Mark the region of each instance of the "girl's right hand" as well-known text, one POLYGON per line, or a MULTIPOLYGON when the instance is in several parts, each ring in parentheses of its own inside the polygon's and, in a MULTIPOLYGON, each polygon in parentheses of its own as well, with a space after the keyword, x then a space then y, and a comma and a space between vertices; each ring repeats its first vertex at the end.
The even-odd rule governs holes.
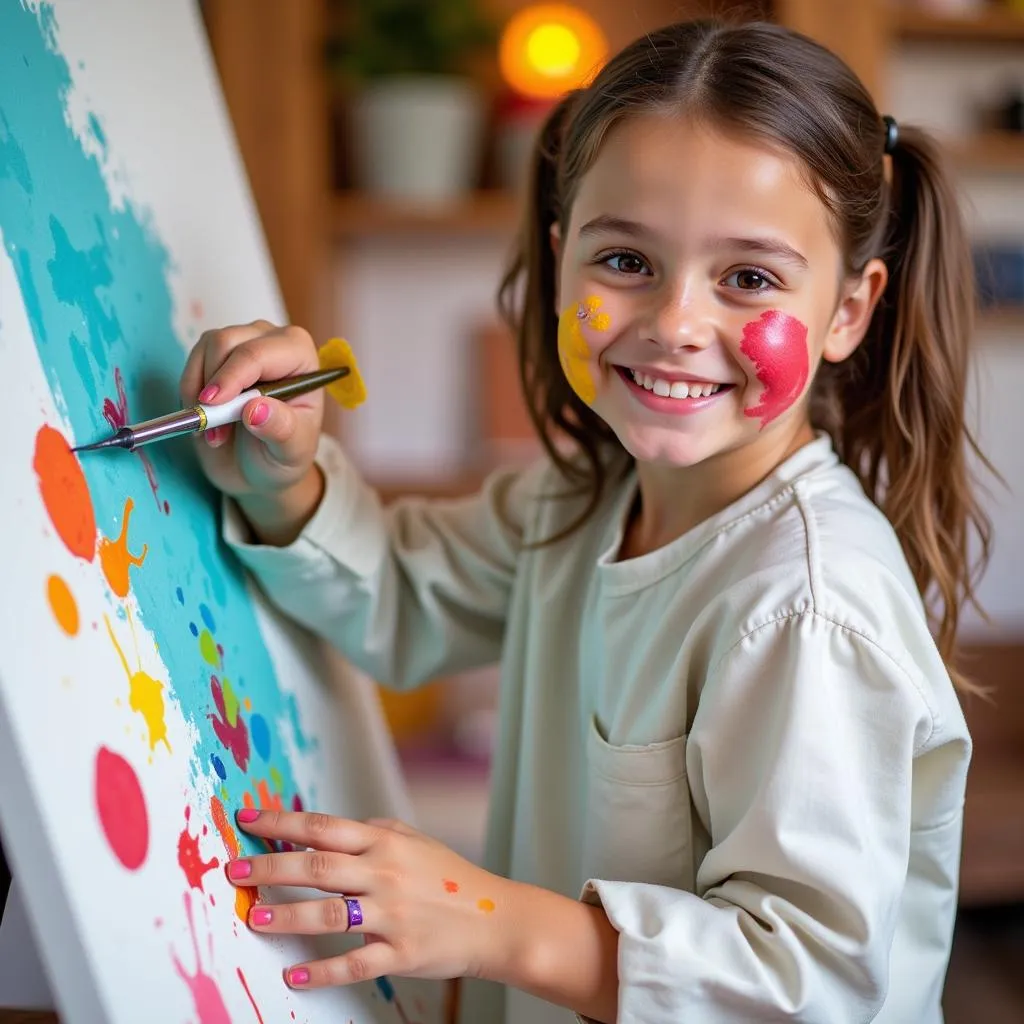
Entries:
MULTIPOLYGON (((197 441, 198 458, 206 477, 223 493, 237 499, 245 512, 264 509, 270 519, 309 515, 314 510, 299 508, 294 498, 319 496, 321 488, 314 458, 323 421, 324 392, 320 389, 286 401, 257 397, 244 407, 241 422, 208 430, 197 441)), ((252 323, 204 332, 188 357, 180 382, 181 399, 187 406, 199 401, 213 406, 231 399, 257 383, 319 370, 317 348, 307 331, 293 326, 279 327, 261 319, 252 323)))

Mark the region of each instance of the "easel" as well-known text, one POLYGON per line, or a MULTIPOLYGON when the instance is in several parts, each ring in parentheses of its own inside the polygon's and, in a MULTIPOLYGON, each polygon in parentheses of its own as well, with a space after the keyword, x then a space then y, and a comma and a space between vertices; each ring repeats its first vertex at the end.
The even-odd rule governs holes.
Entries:
MULTIPOLYGON (((7 862, 2 843, 0 839, 0 936, 4 935, 3 931, 5 920, 8 928, 16 931, 22 942, 35 944, 25 921, 20 920, 22 908, 14 890, 11 869, 7 862)), ((0 1024, 59 1024, 59 1018, 50 1010, 24 1010, 4 1008, 2 1004, 10 998, 4 991, 0 989, 0 1024)), ((1 949, 7 939, 0 940, 1 949)))

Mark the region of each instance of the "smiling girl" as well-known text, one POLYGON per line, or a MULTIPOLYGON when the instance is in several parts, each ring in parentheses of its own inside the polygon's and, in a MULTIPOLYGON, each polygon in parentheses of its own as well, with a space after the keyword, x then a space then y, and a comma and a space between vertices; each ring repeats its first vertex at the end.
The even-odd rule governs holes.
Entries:
MULTIPOLYGON (((325 899, 255 908, 250 924, 261 933, 364 931, 367 945, 337 958, 292 966, 285 978, 297 989, 394 974, 465 978, 461 1020, 475 1024, 545 1024, 581 1018, 647 1024, 777 1021, 937 1023, 956 906, 965 778, 971 749, 950 663, 960 607, 974 596, 967 552, 973 529, 987 557, 988 527, 970 488, 964 400, 972 317, 971 261, 961 217, 939 151, 923 132, 882 117, 850 69, 815 43, 773 25, 689 22, 643 37, 557 106, 538 141, 530 211, 502 291, 502 307, 518 336, 525 396, 548 454, 531 469, 495 472, 477 496, 443 503, 403 501, 385 512, 334 443, 321 436, 322 398, 253 401, 240 429, 209 432, 199 450, 206 474, 226 495, 226 535, 273 601, 383 683, 407 688, 442 674, 501 660, 502 693, 485 868, 475 866, 402 823, 240 810, 243 829, 310 849, 235 860, 227 874, 243 884, 314 886, 325 899)), ((305 331, 259 322, 204 334, 182 376, 185 399, 228 400, 256 381, 316 368, 316 349, 305 331)))

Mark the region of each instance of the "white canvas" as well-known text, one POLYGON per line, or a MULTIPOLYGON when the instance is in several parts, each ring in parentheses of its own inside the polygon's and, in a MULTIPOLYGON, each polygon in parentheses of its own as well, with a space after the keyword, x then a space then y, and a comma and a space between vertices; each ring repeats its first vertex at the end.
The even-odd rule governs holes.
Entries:
POLYGON ((249 933, 222 868, 238 837, 231 814, 245 803, 311 807, 351 817, 408 813, 396 765, 369 682, 348 672, 342 680, 319 645, 271 611, 218 540, 217 496, 204 485, 186 439, 153 446, 140 455, 117 451, 72 457, 67 447, 97 439, 119 424, 170 411, 187 350, 204 327, 284 314, 195 6, 185 0, 57 0, 53 5, 7 0, 0 5, 0 349, 5 387, 0 615, 0 811, 5 843, 65 1024, 92 1022, 432 1022, 440 1019, 441 985, 399 981, 295 994, 282 981, 283 968, 316 954, 307 940, 281 940, 249 933))

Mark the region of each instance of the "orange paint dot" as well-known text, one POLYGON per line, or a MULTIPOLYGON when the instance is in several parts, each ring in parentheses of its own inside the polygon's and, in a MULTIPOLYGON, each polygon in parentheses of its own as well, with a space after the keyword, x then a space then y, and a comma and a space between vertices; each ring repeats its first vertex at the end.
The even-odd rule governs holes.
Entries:
POLYGON ((79 628, 79 616, 76 602, 66 582, 60 577, 52 574, 47 580, 47 596, 54 617, 63 630, 70 636, 76 635, 79 628))
POLYGON ((455 893, 459 892, 459 887, 458 883, 452 880, 446 879, 442 881, 446 892, 455 893))
POLYGON ((240 855, 240 845, 236 834, 227 817, 225 809, 220 799, 214 795, 211 799, 210 809, 213 822, 223 842, 229 858, 234 859, 240 855))
POLYGON ((485 913, 490 913, 494 911, 496 905, 492 900, 484 898, 477 901, 477 905, 478 909, 485 913))
POLYGON ((273 803, 267 781, 261 778, 256 784, 259 803, 260 808, 265 809, 271 809, 273 803))
POLYGON ((127 536, 130 516, 134 506, 133 500, 129 497, 125 503, 121 532, 116 540, 101 539, 99 547, 100 562, 109 586, 119 597, 127 597, 129 590, 129 570, 131 566, 141 566, 147 554, 148 546, 144 544, 141 555, 135 557, 128 551, 127 536))
POLYGON ((247 923, 250 912, 257 901, 258 890, 254 887, 238 887, 236 891, 235 904, 235 913, 239 920, 247 923))
POLYGON ((72 554, 90 562, 96 552, 96 521, 87 484, 78 461, 62 434, 54 428, 45 425, 37 432, 33 466, 38 478, 40 494, 54 529, 72 554))

